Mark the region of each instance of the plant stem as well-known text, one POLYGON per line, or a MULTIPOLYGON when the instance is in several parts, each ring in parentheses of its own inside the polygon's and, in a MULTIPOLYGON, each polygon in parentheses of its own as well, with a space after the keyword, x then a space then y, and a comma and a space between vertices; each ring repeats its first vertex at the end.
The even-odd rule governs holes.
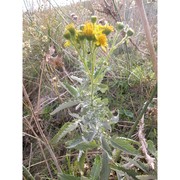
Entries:
MULTIPOLYGON (((108 55, 106 59, 109 60, 110 57, 114 50, 118 48, 118 46, 119 46, 124 43, 127 38, 127 35, 125 35, 125 37, 119 42, 115 45, 114 43, 117 41, 114 41, 110 50, 109 51, 108 55)), ((117 37, 116 36, 116 38, 117 38, 117 37)))
POLYGON ((29 108, 32 114, 32 116, 34 120, 38 130, 39 131, 41 136, 45 143, 45 145, 49 152, 51 156, 54 161, 55 165, 57 169, 58 173, 62 173, 62 171, 59 165, 56 157, 49 143, 49 142, 46 137, 39 123, 37 115, 35 114, 33 106, 29 98, 28 94, 24 85, 23 86, 23 91, 25 98, 27 101, 29 105, 29 108))
POLYGON ((25 166, 23 164, 23 175, 26 179, 31 180, 35 180, 35 179, 25 166))
POLYGON ((95 53, 93 44, 91 43, 90 44, 91 59, 91 105, 93 105, 94 91, 94 71, 95 61, 94 63, 95 59, 95 56, 94 58, 95 53))
POLYGON ((141 119, 143 115, 147 109, 147 108, 151 102, 154 96, 157 91, 157 82, 151 94, 150 98, 145 104, 137 118, 134 124, 129 132, 128 137, 129 139, 131 137, 136 127, 141 119))
POLYGON ((146 36, 149 50, 150 54, 152 58, 152 60, 154 71, 156 75, 156 79, 157 77, 157 59, 153 44, 153 42, 152 38, 149 24, 145 10, 144 5, 142 0, 136 0, 136 2, 140 15, 142 19, 142 22, 146 36))

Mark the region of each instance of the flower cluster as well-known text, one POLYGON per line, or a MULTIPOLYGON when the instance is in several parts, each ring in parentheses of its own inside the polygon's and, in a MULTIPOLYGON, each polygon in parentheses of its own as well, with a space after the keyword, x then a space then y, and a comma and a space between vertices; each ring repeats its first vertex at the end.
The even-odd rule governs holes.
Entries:
POLYGON ((97 18, 94 16, 92 16, 90 22, 86 22, 82 25, 81 25, 79 29, 77 28, 75 28, 74 24, 70 24, 66 26, 64 36, 67 40, 65 44, 65 47, 72 45, 80 48, 81 46, 81 42, 86 41, 92 42, 95 46, 96 47, 100 47, 105 51, 108 46, 107 37, 114 29, 113 26, 112 26, 108 24, 103 25, 95 22, 97 18))

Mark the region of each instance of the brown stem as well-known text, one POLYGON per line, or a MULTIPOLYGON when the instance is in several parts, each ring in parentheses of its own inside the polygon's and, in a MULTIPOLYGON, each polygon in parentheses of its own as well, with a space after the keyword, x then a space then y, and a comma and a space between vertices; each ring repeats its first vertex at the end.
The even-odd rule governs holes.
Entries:
POLYGON ((38 119, 34 111, 34 109, 28 95, 25 87, 24 86, 23 84, 23 91, 25 98, 27 101, 29 105, 33 118, 38 129, 38 131, 39 131, 42 138, 45 143, 46 146, 52 158, 53 159, 57 169, 58 173, 62 173, 62 171, 59 165, 56 157, 46 137, 43 132, 43 130, 42 130, 38 121, 38 119))
MULTIPOLYGON (((51 178, 53 178, 49 165, 45 154, 43 149, 42 144, 45 145, 45 143, 40 139, 36 133, 28 120, 24 121, 26 120, 23 121, 26 122, 27 125, 31 130, 35 136, 35 137, 32 138, 35 138, 36 139, 41 150, 41 152, 45 161, 45 162, 47 166, 48 171, 51 178)), ((29 163, 29 169, 30 171, 30 167, 31 167, 29 163)), ((32 137, 32 136, 30 134, 30 137, 32 137)))
POLYGON ((151 157, 148 153, 147 147, 148 147, 147 143, 146 142, 145 136, 143 132, 144 130, 144 115, 143 115, 139 123, 139 127, 138 136, 141 144, 141 148, 142 152, 144 155, 147 162, 149 166, 153 169, 155 168, 154 161, 155 159, 151 157))
POLYGON ((146 36, 147 40, 148 46, 152 60, 153 64, 154 71, 156 75, 156 79, 157 77, 157 59, 153 44, 151 35, 150 28, 146 14, 144 7, 143 2, 142 0, 136 0, 136 3, 138 7, 142 21, 146 36))

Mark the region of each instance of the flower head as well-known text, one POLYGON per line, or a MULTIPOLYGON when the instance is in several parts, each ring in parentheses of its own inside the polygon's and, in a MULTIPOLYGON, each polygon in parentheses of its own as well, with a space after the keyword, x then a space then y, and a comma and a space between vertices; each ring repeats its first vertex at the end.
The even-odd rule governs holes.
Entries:
POLYGON ((88 40, 92 40, 94 36, 94 30, 93 23, 89 22, 86 22, 83 29, 83 32, 85 36, 88 40))
POLYGON ((101 46, 104 51, 106 51, 106 47, 108 46, 107 42, 107 38, 105 34, 100 34, 96 36, 96 41, 97 39, 96 44, 97 46, 101 46))

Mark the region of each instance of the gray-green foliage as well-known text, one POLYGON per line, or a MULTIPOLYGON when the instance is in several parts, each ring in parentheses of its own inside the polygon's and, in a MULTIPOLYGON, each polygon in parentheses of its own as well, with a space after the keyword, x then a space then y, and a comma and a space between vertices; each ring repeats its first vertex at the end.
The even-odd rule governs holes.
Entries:
MULTIPOLYGON (((54 144, 61 140, 65 136, 78 128, 79 134, 72 139, 66 142, 67 148, 71 149, 75 149, 79 151, 78 160, 79 169, 82 174, 84 169, 83 163, 85 163, 85 155, 88 150, 92 150, 96 148, 102 155, 96 155, 93 165, 90 172, 89 177, 92 180, 108 180, 110 173, 111 169, 116 171, 120 175, 121 174, 129 176, 135 179, 138 174, 135 170, 130 170, 126 168, 120 164, 118 165, 114 162, 113 151, 115 149, 119 151, 123 154, 133 156, 142 157, 140 151, 140 144, 136 141, 127 138, 117 137, 111 137, 110 135, 112 131, 112 125, 119 122, 119 110, 116 115, 108 108, 109 103, 107 98, 103 98, 99 96, 99 92, 103 94, 107 92, 109 88, 106 84, 102 83, 105 74, 109 69, 108 62, 108 58, 110 58, 111 53, 128 38, 127 34, 121 41, 116 43, 117 38, 114 40, 107 56, 97 56, 97 46, 91 42, 78 44, 74 39, 71 39, 75 49, 78 53, 79 57, 78 62, 80 63, 84 77, 80 77, 74 76, 73 79, 79 83, 72 85, 60 81, 60 85, 65 89, 72 95, 72 99, 68 102, 63 103, 56 109, 50 114, 53 115, 62 110, 69 107, 75 106, 75 110, 79 113, 71 113, 69 109, 69 115, 75 119, 73 121, 65 123, 60 129, 58 133, 54 137, 51 142, 54 144), (85 50, 86 48, 91 51, 88 55, 85 50), (81 45, 85 48, 80 49, 81 45), (113 164, 109 164, 113 162, 113 164)), ((129 160, 142 170, 146 171, 145 168, 133 159, 129 160)), ((70 178, 77 178, 75 177, 71 177, 63 173, 60 177, 69 179, 70 178)), ((133 117, 132 113, 127 115, 133 117)), ((118 37, 119 32, 115 35, 118 37)))

